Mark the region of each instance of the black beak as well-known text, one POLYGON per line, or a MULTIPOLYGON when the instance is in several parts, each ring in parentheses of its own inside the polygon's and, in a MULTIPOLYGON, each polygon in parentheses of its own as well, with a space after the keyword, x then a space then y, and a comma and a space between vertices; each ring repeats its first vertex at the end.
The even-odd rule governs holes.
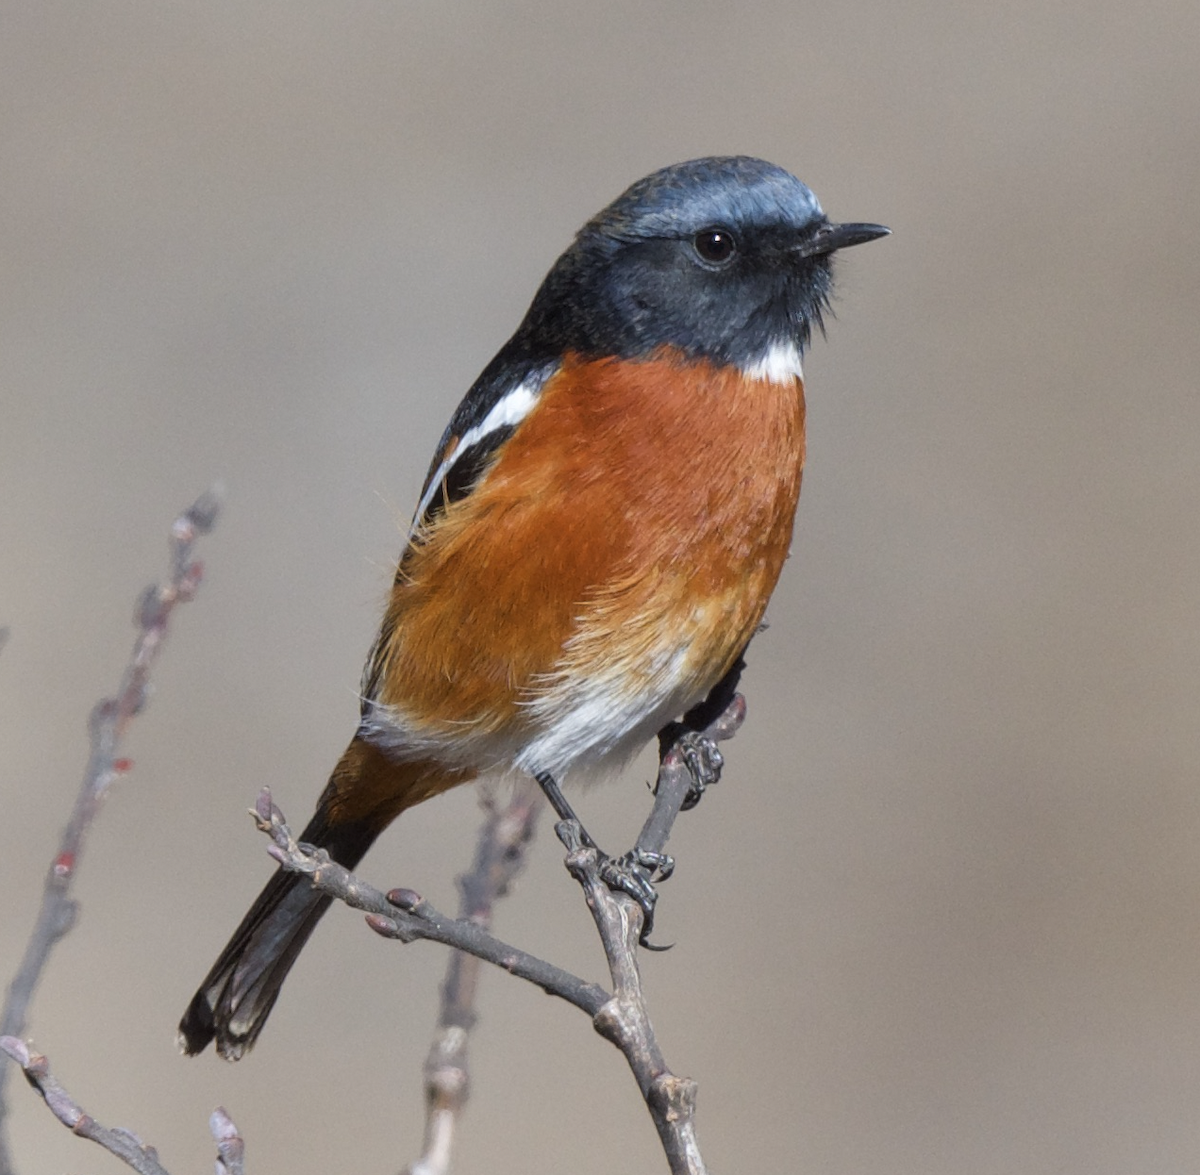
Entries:
POLYGON ((810 236, 796 246, 794 251, 801 257, 805 257, 829 254, 837 250, 867 242, 890 234, 890 229, 882 225, 867 223, 856 223, 838 224, 826 223, 820 227, 810 236))

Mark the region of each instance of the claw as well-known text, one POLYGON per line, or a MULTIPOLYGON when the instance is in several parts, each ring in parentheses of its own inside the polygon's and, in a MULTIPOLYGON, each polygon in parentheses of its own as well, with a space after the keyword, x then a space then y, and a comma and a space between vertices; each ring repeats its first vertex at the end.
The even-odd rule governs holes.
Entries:
POLYGON ((648 941, 654 925, 654 914, 658 896, 653 884, 656 873, 659 880, 666 880, 674 870, 674 860, 668 855, 635 849, 616 859, 603 854, 600 863, 600 877, 611 890, 624 893, 638 903, 643 913, 643 924, 638 943, 647 949, 661 951, 671 948, 656 946, 648 941))
POLYGON ((659 882, 665 881, 672 876, 675 868, 675 859, 668 854, 651 852, 644 850, 635 850, 636 857, 639 864, 650 870, 652 876, 656 873, 659 882))

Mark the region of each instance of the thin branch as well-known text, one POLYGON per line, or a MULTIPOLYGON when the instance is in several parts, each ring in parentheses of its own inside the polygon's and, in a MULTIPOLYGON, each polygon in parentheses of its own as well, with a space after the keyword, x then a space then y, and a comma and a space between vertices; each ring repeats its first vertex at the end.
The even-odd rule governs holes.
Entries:
MULTIPOLYGON (((614 996, 594 1017, 594 1028, 622 1051, 637 1082, 660 1137, 672 1175, 706 1175, 707 1169, 700 1154, 694 1123, 697 1086, 691 1079, 677 1077, 667 1066, 653 1029, 640 978, 637 955, 644 915, 640 905, 625 893, 612 891, 601 877, 599 855, 594 847, 584 846, 578 822, 566 821, 558 824, 555 831, 568 851, 565 865, 582 887, 603 945, 614 987, 614 996)), ((653 809, 642 830, 635 851, 661 853, 693 784, 678 742, 661 759, 653 809)), ((726 709, 703 733, 714 742, 732 738, 744 719, 746 707, 742 695, 735 695, 726 709)))
MULTIPOLYGON (((11 1036, 0 1036, 0 1050, 20 1067, 30 1085, 36 1089, 57 1119, 79 1136, 94 1142, 142 1175, 171 1175, 160 1162, 155 1148, 127 1129, 104 1127, 82 1108, 51 1073, 46 1056, 31 1051, 26 1042, 11 1036)), ((210 1117, 210 1129, 219 1151, 216 1166, 217 1175, 244 1175, 243 1151, 245 1147, 236 1127, 223 1108, 219 1107, 210 1117)))
POLYGON ((95 1142, 142 1175, 170 1175, 159 1162, 156 1151, 129 1131, 102 1126, 79 1106, 50 1072, 46 1056, 30 1052, 24 1042, 11 1036, 2 1036, 0 1040, 0 1049, 20 1066, 31 1086, 39 1092, 56 1118, 79 1136, 95 1142))
MULTIPOLYGON (((89 719, 90 755, 74 808, 45 879, 41 908, 22 962, 10 985, 0 1017, 0 1036, 21 1037, 26 1029, 29 1004, 53 947, 73 927, 79 908, 70 893, 89 828, 113 781, 132 767, 130 760, 118 757, 121 740, 133 718, 143 709, 148 695, 150 671, 166 637, 173 608, 193 598, 202 578, 202 566, 191 559, 195 540, 213 528, 219 508, 217 495, 210 490, 175 520, 171 532, 171 571, 166 582, 147 588, 138 599, 134 619, 138 633, 116 695, 98 702, 89 719)), ((5 1086, 10 1067, 0 1059, 0 1175, 13 1175, 14 1169, 7 1141, 5 1086)))
POLYGON ((263 788, 253 813, 259 830, 269 835, 273 842, 267 852, 287 870, 308 875, 315 888, 367 914, 366 923, 379 935, 408 943, 423 939, 439 942, 474 955, 542 988, 594 1016, 611 997, 605 989, 502 941, 470 921, 445 916, 414 890, 401 888, 389 891, 386 895, 329 858, 327 851, 296 842, 279 808, 271 800, 269 788, 263 788))
POLYGON ((694 1081, 671 1074, 658 1044, 643 992, 636 957, 643 919, 641 907, 627 895, 611 891, 600 876, 600 858, 594 847, 583 845, 577 822, 565 821, 556 826, 556 832, 568 850, 566 867, 581 885, 604 947, 615 989, 613 998, 594 1017, 595 1030, 621 1050, 634 1075, 660 1137, 672 1175, 706 1175, 707 1170, 700 1155, 694 1127, 694 1113, 697 1087, 694 1081))
MULTIPOLYGON (((456 1128, 469 1096, 467 1045, 477 1017, 474 1010, 481 958, 456 950, 451 953, 443 983, 437 1030, 424 1066, 426 1109, 425 1133, 421 1157, 403 1170, 402 1175, 447 1175, 456 1128)), ((459 919, 490 930, 494 902, 505 895, 524 865, 544 797, 533 779, 519 781, 508 803, 500 807, 491 788, 483 794, 481 802, 486 812, 471 870, 458 877, 460 896, 459 919)))

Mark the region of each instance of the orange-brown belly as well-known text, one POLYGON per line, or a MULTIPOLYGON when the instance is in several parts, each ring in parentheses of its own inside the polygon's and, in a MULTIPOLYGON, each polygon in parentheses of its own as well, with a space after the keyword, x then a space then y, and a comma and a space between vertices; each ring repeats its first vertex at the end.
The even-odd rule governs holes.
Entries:
POLYGON ((804 457, 804 407, 801 381, 774 382, 664 354, 643 362, 565 362, 474 492, 447 508, 424 543, 409 548, 389 608, 382 683, 377 697, 379 740, 399 755, 433 754, 480 769, 502 765, 557 771, 628 754, 657 728, 702 697, 723 675, 756 630, 788 552, 804 457))

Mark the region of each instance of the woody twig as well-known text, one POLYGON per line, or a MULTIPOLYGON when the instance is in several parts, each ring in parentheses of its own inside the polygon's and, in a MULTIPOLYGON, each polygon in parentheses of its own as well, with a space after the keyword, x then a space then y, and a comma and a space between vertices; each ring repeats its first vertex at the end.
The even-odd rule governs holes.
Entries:
MULTIPOLYGON (((164 643, 175 607, 193 598, 202 578, 202 566, 191 558, 196 540, 212 529, 219 511, 219 495, 209 490, 175 520, 171 530, 171 566, 167 580, 147 588, 139 598, 133 615, 138 634, 115 696, 98 701, 89 718, 90 754, 74 807, 45 879, 40 911, 23 959, 8 989, 0 1018, 0 1036, 20 1038, 26 1029, 30 1002, 53 948, 73 928, 79 908, 71 893, 88 831, 113 782, 132 767, 130 761, 120 756, 121 742, 130 724, 144 707, 148 695, 150 671, 164 643)), ((0 1059, 0 1175, 13 1175, 14 1169, 7 1141, 5 1086, 10 1067, 0 1059)))
MULTIPOLYGON (((80 1106, 51 1072, 47 1058, 31 1050, 27 1043, 12 1036, 1 1036, 0 1050, 20 1067, 29 1083, 41 1096, 55 1117, 78 1136, 95 1142, 141 1175, 171 1175, 159 1160, 156 1149, 125 1128, 103 1126, 80 1106)), ((218 1152, 216 1167, 217 1175, 244 1175, 243 1151, 244 1145, 236 1127, 223 1108, 217 1108, 210 1117, 210 1127, 218 1152)))

